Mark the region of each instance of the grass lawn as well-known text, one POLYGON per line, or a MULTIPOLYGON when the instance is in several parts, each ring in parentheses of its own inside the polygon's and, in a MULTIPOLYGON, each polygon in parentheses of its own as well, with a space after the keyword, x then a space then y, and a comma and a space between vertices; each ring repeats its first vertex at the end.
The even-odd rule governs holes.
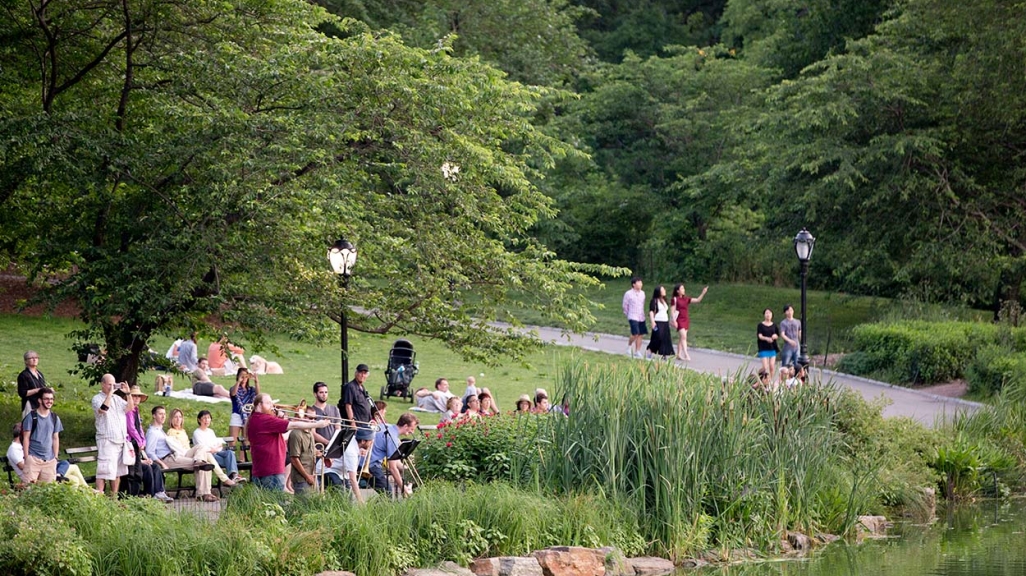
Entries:
MULTIPOLYGON (((712 284, 702 303, 693 304, 690 310, 691 326, 688 336, 689 346, 753 354, 756 347, 755 329, 766 307, 773 309, 775 322, 781 320, 784 304, 794 305, 796 318, 800 318, 800 289, 734 284, 712 284)), ((911 314, 969 319, 988 313, 937 306, 918 307, 911 311, 906 309, 907 305, 892 299, 849 295, 831 292, 809 291, 807 295, 807 341, 811 353, 818 354, 848 351, 851 346, 850 330, 857 325, 911 314)), ((630 286, 629 278, 606 280, 604 286, 586 293, 590 299, 601 304, 603 308, 595 312, 597 322, 591 331, 627 335, 627 325, 621 306, 623 294, 630 286)), ((676 282, 645 279, 646 300, 651 298, 653 288, 662 282, 669 296, 676 282)), ((512 312, 526 324, 541 324, 542 318, 531 311, 519 310, 512 312)), ((703 284, 686 284, 687 293, 693 297, 700 295, 703 284)))
MULTIPOLYGON (((64 446, 92 445, 94 436, 93 419, 89 401, 100 389, 69 373, 75 366, 78 357, 71 349, 67 334, 81 325, 76 320, 0 313, 0 420, 8 431, 11 423, 20 419, 20 403, 17 395, 16 376, 24 368, 22 354, 30 348, 40 353, 40 369, 58 393, 54 409, 61 417, 67 429, 61 439, 64 446)), ((611 359, 608 355, 549 346, 533 354, 522 364, 507 361, 501 368, 464 361, 437 341, 413 338, 420 369, 412 388, 432 387, 436 378, 447 377, 455 394, 462 394, 467 376, 474 375, 479 386, 489 387, 503 410, 512 410, 517 397, 541 386, 551 393, 557 366, 572 355, 581 355, 602 363, 611 359)), ((302 398, 313 403, 312 384, 324 380, 330 387, 329 402, 337 402, 341 390, 339 341, 329 340, 319 344, 292 341, 283 338, 273 341, 281 351, 280 356, 247 348, 247 356, 257 353, 282 364, 285 374, 260 376, 261 388, 284 404, 297 404, 302 398)), ((360 362, 371 366, 368 390, 376 400, 385 380, 384 373, 390 348, 397 336, 386 337, 350 332, 350 371, 360 362)), ((182 408, 186 415, 187 431, 195 427, 195 414, 203 408, 213 412, 213 428, 226 435, 231 404, 225 403, 210 404, 152 395, 142 407, 145 423, 149 422, 149 411, 156 403, 182 408)), ((388 420, 394 422, 411 404, 399 399, 389 399, 388 420)), ((151 393, 156 372, 152 371, 140 376, 140 385, 146 393, 151 393)), ((163 337, 154 339, 151 346, 162 354, 169 348, 173 338, 163 337)), ((437 414, 417 413, 423 424, 435 424, 439 418, 437 414)), ((214 381, 229 388, 233 378, 215 376, 214 381)), ((186 380, 180 376, 175 379, 175 389, 184 388, 186 380)), ((199 342, 200 356, 204 353, 210 341, 199 342)))

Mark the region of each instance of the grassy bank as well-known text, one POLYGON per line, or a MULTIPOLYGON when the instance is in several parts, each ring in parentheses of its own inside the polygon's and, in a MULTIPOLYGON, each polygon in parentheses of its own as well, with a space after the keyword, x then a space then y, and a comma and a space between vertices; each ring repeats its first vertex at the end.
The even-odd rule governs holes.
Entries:
MULTIPOLYGON (((712 284, 704 300, 691 308, 691 327, 688 345, 747 354, 755 349, 754 327, 762 318, 763 309, 770 307, 779 321, 784 304, 792 304, 800 317, 800 289, 732 284, 712 284)), ((811 351, 816 354, 850 351, 852 343, 851 329, 857 325, 889 318, 939 316, 968 319, 985 313, 954 307, 932 306, 873 297, 857 296, 831 292, 808 291, 807 298, 808 343, 811 351)), ((602 304, 603 308, 595 312, 597 322, 592 331, 626 335, 626 323, 621 309, 622 295, 629 287, 629 279, 606 280, 604 286, 585 293, 590 299, 602 304)), ((677 280, 646 279, 644 283, 647 298, 651 297, 653 287, 663 283, 669 294, 677 280)), ((516 316, 528 325, 542 323, 544 319, 525 311, 515 311, 516 316)), ((701 293, 702 283, 687 283, 686 290, 695 298, 701 293)))
POLYGON ((553 545, 616 546, 630 553, 638 553, 643 545, 635 517, 602 497, 540 498, 536 493, 498 484, 460 489, 444 484, 425 485, 412 497, 397 503, 380 497, 364 506, 353 505, 347 495, 338 493, 316 498, 291 498, 248 487, 233 493, 218 521, 171 511, 152 499, 130 499, 118 502, 64 485, 51 484, 32 488, 21 493, 0 496, 0 507, 9 513, 0 518, 0 572, 5 574, 234 575, 305 575, 327 570, 348 570, 364 576, 392 576, 412 567, 432 566, 446 560, 466 565, 475 556, 522 555, 553 545))

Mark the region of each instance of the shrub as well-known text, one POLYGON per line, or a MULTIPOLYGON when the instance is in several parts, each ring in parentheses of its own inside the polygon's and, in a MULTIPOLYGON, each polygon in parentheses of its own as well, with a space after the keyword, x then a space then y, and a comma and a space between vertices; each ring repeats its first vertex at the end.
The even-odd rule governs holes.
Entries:
POLYGON ((987 396, 999 393, 1007 386, 1017 387, 1026 383, 1026 353, 1017 353, 1002 345, 988 345, 980 349, 966 371, 966 377, 968 384, 968 390, 972 393, 987 396))
POLYGON ((892 375, 897 381, 918 384, 932 384, 962 377, 981 346, 1002 344, 1010 346, 1026 341, 1023 329, 973 322, 939 322, 908 321, 894 323, 861 325, 853 329, 855 347, 862 353, 842 365, 860 374, 881 373, 892 375))
POLYGON ((417 465, 422 477, 451 481, 471 480, 481 482, 500 480, 524 481, 534 476, 536 457, 535 448, 538 432, 538 416, 507 413, 491 416, 440 424, 436 432, 428 436, 418 449, 417 465), (514 463, 521 464, 514 468, 514 463))

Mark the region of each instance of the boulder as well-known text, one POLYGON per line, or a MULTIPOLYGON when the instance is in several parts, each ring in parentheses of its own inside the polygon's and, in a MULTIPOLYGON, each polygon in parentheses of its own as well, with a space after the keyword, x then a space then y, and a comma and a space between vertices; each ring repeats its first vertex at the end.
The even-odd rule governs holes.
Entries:
POLYGON ((809 537, 801 533, 795 532, 787 532, 787 540, 794 551, 801 553, 807 553, 811 548, 811 542, 809 537))
POLYGON ((693 569, 694 568, 700 568, 708 565, 709 563, 705 560, 694 558, 689 558, 681 561, 678 567, 681 568, 693 569))
POLYGON ((506 557, 484 558, 475 560, 469 568, 477 576, 543 576, 543 571, 537 559, 533 557, 506 557))
POLYGON ((815 537, 820 543, 825 544, 829 544, 840 540, 840 536, 832 534, 824 533, 817 533, 815 537))
POLYGON ((581 547, 558 546, 534 552, 535 557, 543 572, 544 576, 605 576, 605 555, 599 550, 581 547))
POLYGON ((450 561, 446 561, 433 568, 429 568, 411 569, 406 572, 406 576, 475 576, 472 571, 450 561))
POLYGON ((674 564, 670 561, 662 558, 652 557, 637 557, 626 560, 633 568, 635 576, 657 576, 673 572, 675 568, 674 564))

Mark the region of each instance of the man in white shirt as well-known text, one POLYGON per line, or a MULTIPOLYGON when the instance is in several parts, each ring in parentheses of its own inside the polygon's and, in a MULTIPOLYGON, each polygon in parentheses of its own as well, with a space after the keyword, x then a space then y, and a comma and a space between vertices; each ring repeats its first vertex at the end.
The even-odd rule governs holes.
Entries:
POLYGON ((106 481, 110 480, 112 488, 112 496, 117 497, 120 477, 127 474, 127 467, 123 462, 122 452, 127 438, 127 426, 126 413, 134 409, 134 399, 126 382, 119 383, 125 395, 126 400, 114 394, 116 383, 113 375, 105 374, 101 379, 101 392, 92 397, 92 406, 94 411, 98 454, 97 458, 96 489, 100 492, 104 491, 106 481))
POLYGON ((24 449, 21 441, 22 433, 22 427, 20 423, 15 423, 12 428, 13 438, 11 443, 6 453, 6 457, 10 466, 11 466, 21 482, 25 482, 24 473, 24 449))

